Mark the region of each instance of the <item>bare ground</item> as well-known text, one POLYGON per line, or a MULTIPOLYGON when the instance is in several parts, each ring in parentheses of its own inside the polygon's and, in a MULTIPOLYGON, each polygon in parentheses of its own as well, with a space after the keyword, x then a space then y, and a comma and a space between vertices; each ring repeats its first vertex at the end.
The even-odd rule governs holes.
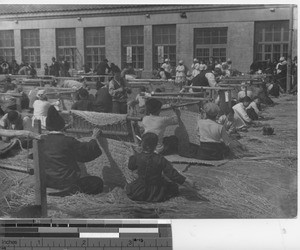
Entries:
MULTIPOLYGON (((277 104, 272 107, 267 107, 264 112, 266 119, 261 122, 261 126, 250 128, 248 132, 241 133, 241 142, 249 148, 249 154, 254 157, 232 160, 219 167, 212 167, 197 165, 190 166, 187 171, 182 172, 187 166, 183 164, 175 164, 174 167, 196 182, 200 189, 197 196, 184 188, 180 189, 181 195, 166 202, 160 203, 137 203, 128 199, 121 188, 115 188, 98 195, 93 196, 78 194, 68 197, 60 198, 48 196, 48 217, 60 218, 158 218, 292 218, 297 216, 297 96, 286 95, 274 100, 277 104), (262 126, 268 124, 275 129, 275 135, 267 136, 262 135, 262 126), (209 200, 207 202, 201 196, 209 200)), ((34 182, 32 176, 8 171, 0 170, 0 183, 1 187, 0 202, 0 216, 15 216, 15 212, 23 206, 34 204, 34 182)), ((27 154, 26 150, 14 156, 4 159, 0 159, 0 162, 17 166, 32 166, 32 161, 26 159, 27 154)), ((102 168, 109 163, 99 160, 87 164, 88 170, 91 174, 102 176, 102 168)))

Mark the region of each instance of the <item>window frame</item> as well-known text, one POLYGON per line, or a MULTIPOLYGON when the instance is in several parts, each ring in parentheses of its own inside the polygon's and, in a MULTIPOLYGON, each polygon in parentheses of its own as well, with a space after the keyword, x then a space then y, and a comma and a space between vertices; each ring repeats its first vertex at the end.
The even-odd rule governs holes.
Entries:
POLYGON ((41 68, 41 64, 40 45, 40 30, 38 29, 25 29, 21 30, 21 43, 22 61, 26 63, 31 64, 36 68, 41 68))

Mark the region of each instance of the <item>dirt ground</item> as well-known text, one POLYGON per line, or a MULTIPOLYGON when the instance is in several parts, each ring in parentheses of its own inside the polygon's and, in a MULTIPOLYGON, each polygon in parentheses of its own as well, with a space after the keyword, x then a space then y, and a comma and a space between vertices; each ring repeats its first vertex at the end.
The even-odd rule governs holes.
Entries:
MULTIPOLYGON (((216 167, 197 165, 191 165, 188 169, 186 164, 174 164, 174 167, 196 182, 199 188, 198 196, 182 187, 180 196, 165 202, 152 204, 138 203, 129 200, 122 189, 118 188, 93 196, 78 194, 66 198, 48 197, 48 217, 65 218, 153 218, 284 218, 294 218, 297 214, 297 124, 297 96, 284 95, 279 98, 273 99, 276 104, 272 107, 266 107, 263 114, 265 117, 260 126, 249 128, 247 132, 240 133, 242 137, 239 141, 248 147, 250 157, 232 160, 223 165, 216 167), (274 135, 266 136, 262 135, 262 126, 269 124, 276 130, 274 135)), ((34 193, 32 177, 24 174, 0 170, 0 216, 14 216, 16 211, 22 206, 34 204, 34 193)), ((26 159, 27 151, 23 150, 17 155, 4 159, 0 159, 0 162, 17 166, 32 165, 31 161, 26 159)), ((97 164, 87 163, 89 173, 100 174, 97 164)))

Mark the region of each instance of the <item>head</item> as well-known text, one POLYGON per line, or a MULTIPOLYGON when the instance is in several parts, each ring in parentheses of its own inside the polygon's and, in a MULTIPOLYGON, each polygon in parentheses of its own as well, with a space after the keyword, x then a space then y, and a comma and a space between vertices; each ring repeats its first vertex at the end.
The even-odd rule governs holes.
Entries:
POLYGON ((146 92, 146 87, 145 86, 141 86, 140 88, 140 92, 146 92))
POLYGON ((47 62, 46 64, 45 62, 44 67, 48 67, 47 62))
POLYGON ((217 67, 215 67, 213 71, 213 73, 217 78, 217 76, 221 76, 223 73, 221 69, 217 67))
POLYGON ((201 71, 205 70, 205 65, 204 64, 200 64, 199 69, 201 71))
POLYGON ((54 57, 52 57, 52 62, 55 62, 56 60, 56 58, 54 57))
POLYGON ((258 96, 254 96, 256 97, 253 97, 253 101, 257 104, 260 104, 261 102, 260 98, 258 96))
POLYGON ((226 62, 228 65, 232 64, 232 62, 230 58, 228 58, 226 62))
POLYGON ((194 58, 193 61, 193 63, 198 63, 199 62, 197 58, 194 58))
POLYGON ((19 113, 16 111, 9 111, 7 115, 7 117, 8 121, 12 124, 16 124, 19 118, 19 113))
POLYGON ((38 90, 37 95, 36 93, 36 97, 40 100, 47 100, 47 97, 45 93, 45 90, 38 90))
POLYGON ((149 132, 147 133, 145 133, 142 137, 142 147, 143 151, 149 152, 153 153, 158 143, 158 136, 156 134, 149 132))
POLYGON ((217 104, 210 102, 204 104, 203 109, 206 114, 206 116, 208 119, 215 120, 220 111, 220 109, 217 104))
POLYGON ((183 65, 183 60, 179 60, 179 65, 183 65))
POLYGON ((82 88, 78 90, 78 94, 81 101, 82 100, 88 99, 89 95, 89 93, 86 89, 82 88))
POLYGON ((244 91, 245 91, 246 87, 246 82, 242 82, 241 85, 241 90, 244 91))
POLYGON ((169 64, 170 63, 170 59, 166 58, 168 59, 165 59, 165 63, 169 64))
POLYGON ((150 99, 146 101, 146 107, 147 113, 148 113, 152 115, 159 115, 159 114, 161 110, 162 104, 163 103, 156 99, 150 99))
POLYGON ((103 62, 108 63, 108 59, 104 58, 103 61, 103 62))
POLYGON ((249 106, 249 105, 252 101, 250 97, 249 96, 245 96, 241 101, 243 104, 245 108, 249 106))
POLYGON ((46 129, 50 131, 61 131, 65 126, 65 122, 63 118, 60 115, 56 109, 53 105, 51 105, 48 110, 47 114, 46 123, 46 129))
POLYGON ((281 62, 285 61, 285 57, 280 57, 279 61, 281 62))
POLYGON ((119 81, 121 77, 121 72, 118 70, 116 70, 113 74, 115 80, 119 81))

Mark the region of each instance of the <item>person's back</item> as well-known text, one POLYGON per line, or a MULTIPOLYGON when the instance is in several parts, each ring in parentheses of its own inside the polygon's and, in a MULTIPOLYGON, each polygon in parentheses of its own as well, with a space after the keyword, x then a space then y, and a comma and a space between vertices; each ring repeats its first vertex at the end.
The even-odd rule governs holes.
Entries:
POLYGON ((93 110, 97 112, 101 112, 108 113, 112 112, 112 97, 109 93, 108 84, 98 89, 96 95, 95 94, 95 99, 93 105, 93 110))
MULTIPOLYGON (((203 70, 201 70, 200 73, 195 76, 192 80, 192 86, 202 86, 206 87, 210 85, 209 84, 208 80, 205 75, 206 75, 207 71, 203 70)), ((203 90, 193 89, 194 92, 199 92, 203 90)))

